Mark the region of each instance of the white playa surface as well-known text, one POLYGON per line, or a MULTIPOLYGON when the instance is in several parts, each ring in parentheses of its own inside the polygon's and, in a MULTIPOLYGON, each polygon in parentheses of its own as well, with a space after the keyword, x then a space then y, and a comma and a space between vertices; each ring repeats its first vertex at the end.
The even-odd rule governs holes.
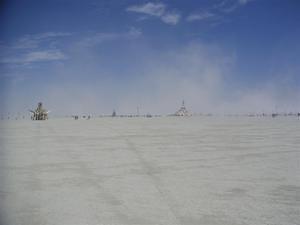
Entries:
POLYGON ((0 137, 0 187, 1 225, 203 225, 297 225, 300 220, 300 122, 296 117, 286 118, 245 118, 195 117, 185 118, 163 117, 161 118, 101 118, 88 120, 52 119, 45 121, 11 121, 1 122, 0 137))

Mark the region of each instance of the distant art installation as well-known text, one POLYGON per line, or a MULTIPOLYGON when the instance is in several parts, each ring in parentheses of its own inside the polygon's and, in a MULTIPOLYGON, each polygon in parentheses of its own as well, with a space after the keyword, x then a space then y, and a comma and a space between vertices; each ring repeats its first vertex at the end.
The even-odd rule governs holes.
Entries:
POLYGON ((178 111, 177 112, 176 111, 174 115, 177 116, 189 116, 190 115, 185 106, 185 102, 183 100, 182 105, 178 111))
POLYGON ((31 119, 34 120, 46 120, 48 119, 48 115, 49 111, 45 111, 47 110, 43 109, 42 104, 42 102, 39 102, 37 108, 34 110, 29 110, 32 114, 31 119))

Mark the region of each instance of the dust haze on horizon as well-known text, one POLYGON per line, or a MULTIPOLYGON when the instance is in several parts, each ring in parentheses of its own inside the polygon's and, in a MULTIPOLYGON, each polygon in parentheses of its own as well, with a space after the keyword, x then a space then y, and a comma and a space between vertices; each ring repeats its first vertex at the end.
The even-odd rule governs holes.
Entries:
POLYGON ((65 7, 57 10, 63 12, 68 8, 70 12, 68 16, 58 15, 62 25, 55 25, 56 19, 49 21, 50 17, 56 15, 55 9, 61 5, 60 1, 47 2, 48 9, 36 1, 29 1, 28 12, 24 11, 13 2, 4 4, 2 19, 3 29, 0 38, 1 98, 0 96, 1 114, 27 114, 29 109, 34 108, 40 100, 53 115, 66 115, 87 113, 92 115, 109 114, 114 110, 119 114, 135 114, 138 107, 141 114, 167 114, 174 113, 185 99, 188 110, 193 113, 247 113, 300 112, 300 88, 299 67, 300 51, 299 42, 300 32, 293 27, 298 16, 295 7, 299 8, 299 4, 289 1, 222 1, 195 3, 188 0, 185 6, 178 1, 141 2, 135 1, 125 1, 121 3, 114 1, 104 1, 92 7, 94 2, 87 2, 82 8, 77 1, 66 1, 65 7), (77 19, 80 9, 83 16, 81 22, 77 19), (19 27, 31 24, 27 30, 19 27), (288 18, 277 17, 289 14, 288 18), (46 10, 46 15, 39 15, 46 10), (20 19, 16 18, 20 11, 20 19), (277 26, 271 24, 278 22, 277 26))

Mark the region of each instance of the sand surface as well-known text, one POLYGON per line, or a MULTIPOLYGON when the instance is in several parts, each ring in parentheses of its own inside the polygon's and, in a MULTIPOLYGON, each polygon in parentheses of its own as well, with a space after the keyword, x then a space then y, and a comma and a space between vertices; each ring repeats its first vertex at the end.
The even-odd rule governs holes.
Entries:
POLYGON ((300 121, 295 118, 247 118, 195 117, 185 118, 163 117, 161 118, 101 118, 88 120, 52 119, 45 121, 28 121, 24 120, 0 122, 0 200, 1 224, 6 225, 229 225, 296 225, 300 222, 300 121))

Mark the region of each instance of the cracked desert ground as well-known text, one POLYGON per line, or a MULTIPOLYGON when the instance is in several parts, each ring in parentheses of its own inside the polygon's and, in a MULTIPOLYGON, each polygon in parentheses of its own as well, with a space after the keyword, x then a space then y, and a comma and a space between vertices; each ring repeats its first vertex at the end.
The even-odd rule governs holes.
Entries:
POLYGON ((1 121, 0 128, 0 199, 1 225, 227 225, 295 225, 300 223, 300 121, 295 117, 262 118, 192 117, 182 118, 170 117, 158 118, 96 118, 89 120, 56 119, 51 118, 47 121, 31 121, 27 120, 1 121))

